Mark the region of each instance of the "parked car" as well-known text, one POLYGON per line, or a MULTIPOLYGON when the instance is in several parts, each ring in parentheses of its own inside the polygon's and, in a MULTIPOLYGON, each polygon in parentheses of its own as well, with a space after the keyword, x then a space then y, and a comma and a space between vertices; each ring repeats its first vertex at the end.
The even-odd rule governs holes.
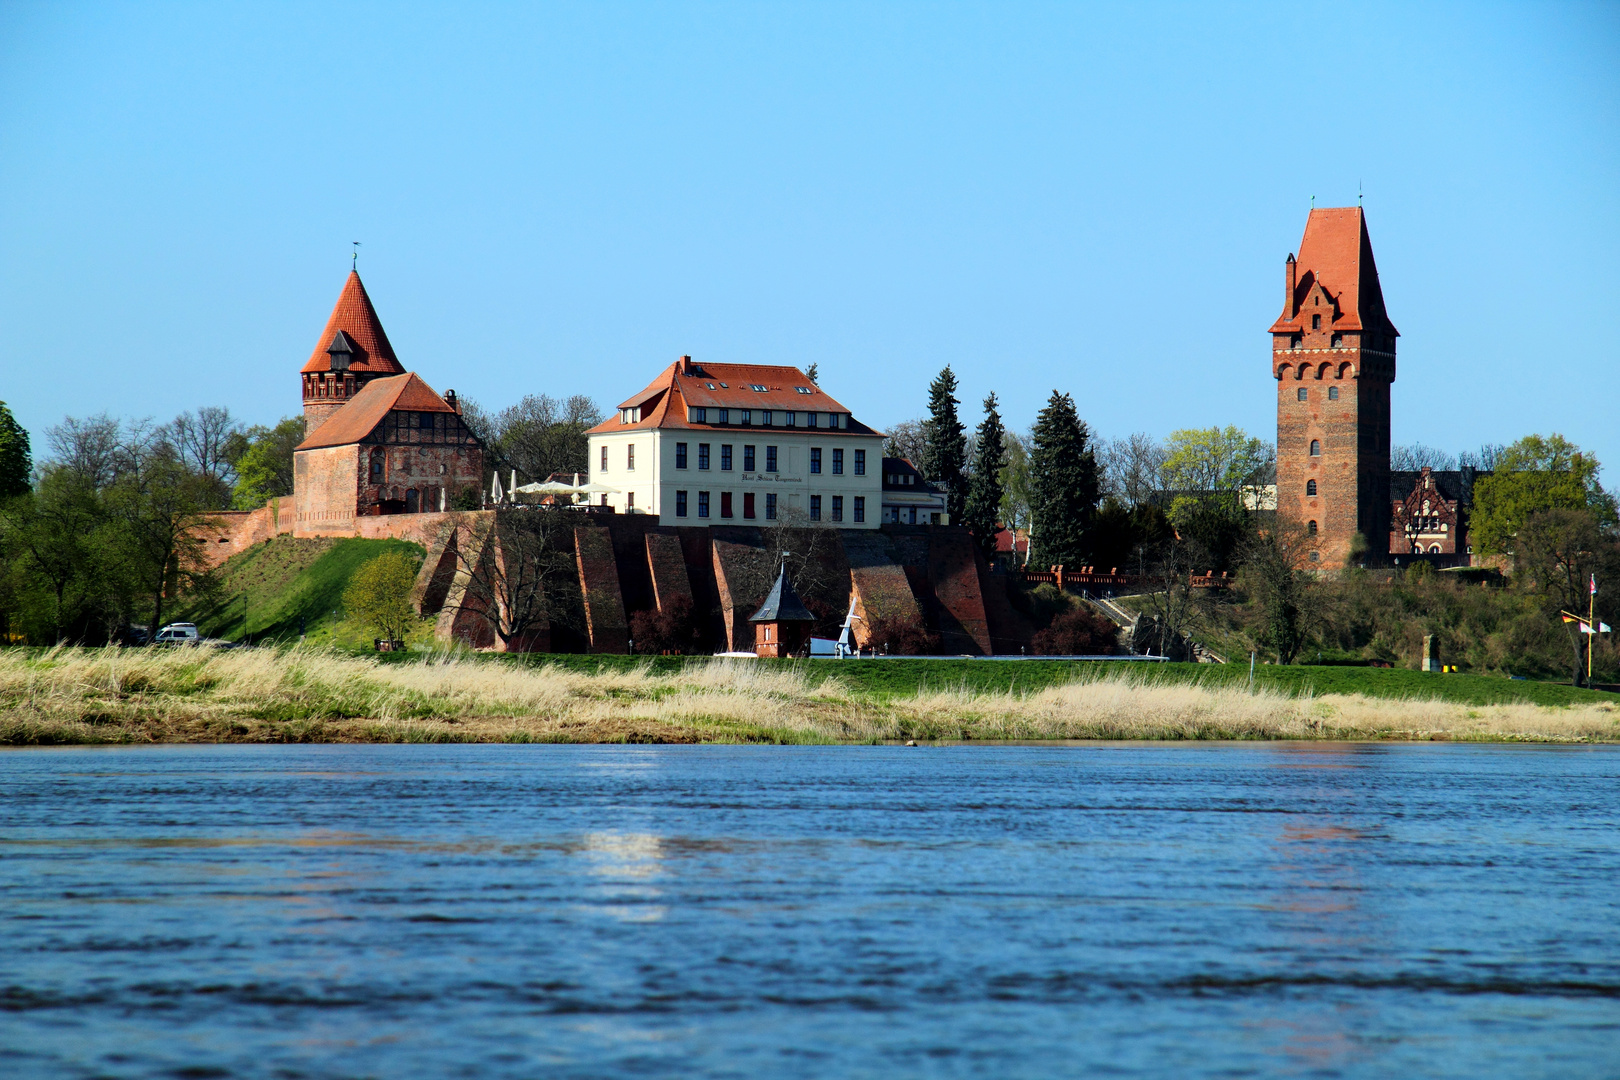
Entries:
POLYGON ((128 646, 143 646, 147 644, 150 636, 148 628, 143 626, 124 626, 112 635, 112 642, 117 645, 128 646))
POLYGON ((200 636, 195 623, 183 622, 167 624, 160 629, 154 643, 160 645, 193 645, 199 643, 200 636))

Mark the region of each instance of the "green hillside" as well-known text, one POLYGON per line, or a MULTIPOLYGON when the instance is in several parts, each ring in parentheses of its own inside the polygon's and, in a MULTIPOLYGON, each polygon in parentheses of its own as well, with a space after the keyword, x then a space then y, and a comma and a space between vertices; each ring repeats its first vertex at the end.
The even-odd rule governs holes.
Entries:
MULTIPOLYGON (((296 641, 302 632, 308 642, 348 648, 369 645, 373 633, 366 627, 350 623, 343 610, 342 595, 355 571, 368 560, 389 551, 405 551, 419 563, 426 553, 420 545, 393 539, 375 540, 351 538, 294 538, 283 534, 229 559, 216 572, 220 587, 215 600, 182 602, 172 616, 173 621, 194 621, 203 635, 239 642, 244 639, 244 613, 246 634, 251 642, 296 641)), ((425 623, 420 636, 431 638, 430 628, 425 623)))

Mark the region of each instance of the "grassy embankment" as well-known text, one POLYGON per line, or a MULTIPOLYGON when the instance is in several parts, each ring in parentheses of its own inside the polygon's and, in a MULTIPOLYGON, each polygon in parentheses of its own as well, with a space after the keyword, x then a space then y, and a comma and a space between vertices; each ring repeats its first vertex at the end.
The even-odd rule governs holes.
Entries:
POLYGON ((1579 742, 1620 741, 1620 699, 1594 691, 1484 677, 1365 669, 1261 668, 1250 694, 1245 669, 1190 665, 1163 666, 929 660, 776 662, 741 660, 639 661, 618 657, 502 658, 440 653, 380 659, 305 648, 238 650, 11 650, 0 653, 0 743, 15 745, 192 741, 858 742, 910 739, 1392 739, 1579 742))
MULTIPOLYGON (((214 573, 219 587, 211 600, 182 600, 168 621, 195 621, 204 637, 259 643, 298 641, 302 631, 307 645, 346 648, 370 647, 374 631, 347 618, 341 599, 355 571, 367 561, 389 551, 405 551, 419 562, 425 551, 417 544, 396 540, 294 538, 283 534, 229 559, 214 573)), ((424 622, 408 636, 411 643, 432 641, 431 624, 424 622)))

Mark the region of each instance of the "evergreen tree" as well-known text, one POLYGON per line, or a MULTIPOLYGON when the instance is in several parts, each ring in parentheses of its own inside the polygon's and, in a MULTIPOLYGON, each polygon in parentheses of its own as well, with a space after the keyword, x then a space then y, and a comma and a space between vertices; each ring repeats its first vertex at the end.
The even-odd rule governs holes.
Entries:
POLYGON ((28 432, 18 424, 6 404, 0 400, 0 498, 22 494, 30 491, 31 451, 28 432))
POLYGON ((995 537, 1000 507, 1003 497, 1002 471, 1007 465, 1004 441, 1004 429, 997 408, 996 396, 992 392, 984 401, 985 416, 977 431, 977 451, 962 523, 968 526, 987 561, 993 561, 995 554, 995 537))
POLYGON ((965 509, 967 486, 964 470, 966 463, 966 449, 965 430, 958 417, 957 380, 948 365, 930 385, 929 417, 921 471, 927 480, 943 484, 946 491, 946 509, 951 523, 961 523, 965 509))
POLYGON ((1086 425, 1079 419, 1072 396, 1054 391, 1046 407, 1041 410, 1032 433, 1033 445, 1030 464, 1033 484, 1032 507, 1034 555, 1032 561, 1041 566, 1060 564, 1078 567, 1091 555, 1092 528, 1101 492, 1099 471, 1086 425))

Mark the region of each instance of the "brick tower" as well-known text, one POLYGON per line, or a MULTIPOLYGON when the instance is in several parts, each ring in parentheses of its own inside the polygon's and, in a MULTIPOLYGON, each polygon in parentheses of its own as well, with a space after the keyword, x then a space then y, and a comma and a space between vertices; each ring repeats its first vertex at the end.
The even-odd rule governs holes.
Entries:
POLYGON ((1285 264, 1285 305, 1273 327, 1273 373, 1277 381, 1277 514, 1298 519, 1319 541, 1311 556, 1316 566, 1335 569, 1351 564, 1352 542, 1359 532, 1369 546, 1363 561, 1381 562, 1386 559, 1390 511, 1390 387, 1396 376, 1396 330, 1387 316, 1363 212, 1359 207, 1311 210, 1297 258, 1290 254, 1285 264))
POLYGON ((397 360, 358 274, 351 271, 316 347, 301 371, 303 403, 307 437, 349 401, 368 382, 375 378, 402 374, 406 372, 397 360))

